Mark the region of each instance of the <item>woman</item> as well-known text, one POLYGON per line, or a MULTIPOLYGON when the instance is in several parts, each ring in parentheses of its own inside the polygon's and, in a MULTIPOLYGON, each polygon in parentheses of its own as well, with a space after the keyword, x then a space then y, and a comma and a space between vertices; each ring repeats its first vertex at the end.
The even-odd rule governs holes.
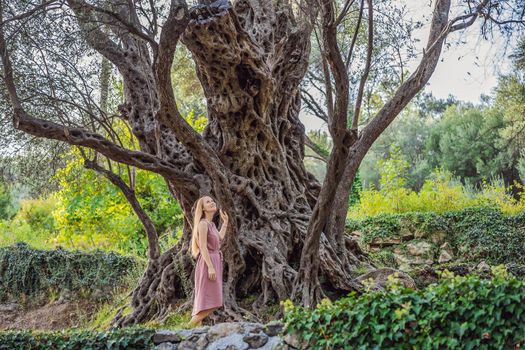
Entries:
POLYGON ((222 254, 220 250, 220 241, 224 239, 228 224, 228 215, 221 210, 220 215, 223 222, 220 232, 212 221, 217 208, 215 201, 210 196, 203 196, 195 203, 195 211, 194 222, 191 245, 191 250, 193 257, 197 259, 195 271, 195 293, 194 303, 190 325, 195 326, 201 324, 204 318, 223 305, 222 288, 222 254))

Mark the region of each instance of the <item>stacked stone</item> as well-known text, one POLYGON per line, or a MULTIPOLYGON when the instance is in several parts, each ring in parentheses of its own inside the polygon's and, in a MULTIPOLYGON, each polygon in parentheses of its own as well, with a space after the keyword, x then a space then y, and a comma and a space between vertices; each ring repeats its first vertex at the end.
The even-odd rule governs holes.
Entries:
POLYGON ((286 342, 280 335, 283 329, 283 325, 279 323, 265 325, 257 323, 239 322, 237 323, 222 323, 209 327, 204 327, 187 330, 177 330, 173 331, 163 330, 156 333, 153 338, 157 350, 247 350, 251 349, 266 350, 290 350, 296 348, 286 343, 286 342))

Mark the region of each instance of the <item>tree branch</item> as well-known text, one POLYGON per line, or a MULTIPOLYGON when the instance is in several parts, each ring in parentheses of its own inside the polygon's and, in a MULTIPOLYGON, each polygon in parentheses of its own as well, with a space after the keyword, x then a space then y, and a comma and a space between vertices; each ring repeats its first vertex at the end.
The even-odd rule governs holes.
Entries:
POLYGON ((84 33, 87 41, 91 47, 100 53, 113 63, 117 67, 120 69, 124 68, 123 64, 127 61, 124 56, 123 52, 115 42, 109 38, 109 36, 100 29, 100 25, 97 25, 96 19, 92 17, 90 12, 86 10, 85 3, 77 0, 68 0, 68 4, 75 13, 78 20, 78 22, 84 33))
POLYGON ((303 98, 303 100, 311 111, 319 118, 327 123, 328 119, 328 118, 327 114, 323 111, 321 106, 317 103, 314 97, 305 89, 301 89, 301 93, 307 96, 309 98, 303 98))
POLYGON ((320 157, 316 157, 316 158, 321 160, 326 163, 328 162, 328 156, 322 152, 319 146, 313 142, 306 134, 305 137, 305 145, 307 146, 319 156, 320 157))
POLYGON ((439 0, 436 4, 430 30, 428 43, 422 59, 416 70, 398 89, 390 101, 386 103, 372 120, 363 128, 358 142, 359 148, 368 149, 377 138, 407 104, 424 86, 428 81, 433 73, 438 63, 444 41, 451 29, 451 24, 459 20, 455 19, 449 23, 448 18, 450 7, 450 0, 439 0))
MULTIPOLYGON (((151 44, 154 51, 158 50, 158 45, 150 33, 145 33, 133 23, 127 20, 118 14, 112 11, 93 5, 84 2, 81 6, 85 7, 84 11, 86 14, 92 11, 98 12, 116 20, 123 25, 125 29, 129 31, 129 33, 133 34, 151 44)), ((110 24, 109 22, 104 24, 110 24)))
POLYGON ((108 179, 111 183, 119 188, 124 195, 144 227, 148 241, 148 257, 152 260, 157 259, 160 255, 160 249, 158 239, 158 234, 154 224, 149 216, 142 207, 139 202, 133 189, 129 186, 116 174, 109 170, 103 168, 97 164, 96 160, 90 161, 83 153, 85 168, 94 170, 108 179))
MULTIPOLYGON (((53 122, 40 119, 31 116, 24 110, 19 98, 16 87, 14 83, 13 71, 4 35, 4 28, 0 26, 0 52, 2 61, 4 68, 4 79, 6 88, 14 111, 13 118, 13 124, 15 128, 36 136, 63 141, 72 145, 76 145, 83 146, 94 149, 107 157, 118 162, 131 165, 158 173, 169 178, 182 187, 194 187, 194 181, 183 173, 165 161, 146 153, 127 150, 109 141, 99 134, 80 128, 71 128, 53 122)), ((0 4, 0 21, 2 17, 3 11, 1 1, 0 4)))
POLYGON ((0 21, 0 26, 3 26, 9 22, 21 20, 32 16, 40 10, 46 10, 52 9, 59 8, 64 4, 64 0, 48 0, 26 12, 16 15, 1 22, 0 21), (49 6, 54 4, 54 3, 58 3, 58 6, 52 8, 49 6), (46 7, 50 7, 48 8, 46 9, 46 7))
POLYGON ((354 33, 349 50, 348 51, 345 63, 346 69, 349 70, 351 57, 352 57, 354 48, 357 38, 361 24, 363 12, 364 10, 364 0, 361 0, 361 2, 359 12, 358 19, 354 33))
POLYGON ((364 90, 365 85, 370 71, 372 54, 373 50, 374 31, 373 18, 373 7, 372 0, 367 0, 368 6, 368 35, 367 52, 366 63, 363 74, 361 77, 357 95, 352 123, 352 129, 357 132, 359 118, 364 90))

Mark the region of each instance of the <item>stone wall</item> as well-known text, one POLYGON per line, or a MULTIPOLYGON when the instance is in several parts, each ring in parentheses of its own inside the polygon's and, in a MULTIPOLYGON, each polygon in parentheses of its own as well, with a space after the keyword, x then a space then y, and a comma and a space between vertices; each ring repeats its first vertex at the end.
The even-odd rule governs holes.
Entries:
POLYGON ((209 327, 204 327, 187 330, 163 331, 159 331, 154 335, 153 340, 158 350, 247 350, 251 349, 266 350, 281 350, 296 349, 292 345, 296 340, 289 337, 281 337, 280 335, 283 329, 283 325, 279 323, 271 323, 267 325, 256 323, 241 323, 222 323, 209 327))
POLYGON ((400 230, 399 236, 375 237, 370 242, 362 241, 363 235, 360 231, 355 231, 350 234, 359 241, 361 246, 374 257, 379 257, 384 260, 390 260, 389 267, 393 267, 398 268, 403 271, 410 271, 416 268, 438 264, 450 263, 456 261, 456 254, 450 243, 447 240, 447 232, 439 231, 428 233, 420 230, 400 230))

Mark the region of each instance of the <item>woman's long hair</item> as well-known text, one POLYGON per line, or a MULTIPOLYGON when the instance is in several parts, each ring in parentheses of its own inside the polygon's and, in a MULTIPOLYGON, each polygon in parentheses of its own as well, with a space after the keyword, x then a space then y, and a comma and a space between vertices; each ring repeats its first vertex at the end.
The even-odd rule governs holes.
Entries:
POLYGON ((194 218, 192 234, 191 245, 191 251, 193 258, 197 258, 198 255, 200 250, 199 251, 198 242, 198 226, 204 214, 203 207, 203 203, 204 197, 201 197, 196 201, 194 209, 194 218))

